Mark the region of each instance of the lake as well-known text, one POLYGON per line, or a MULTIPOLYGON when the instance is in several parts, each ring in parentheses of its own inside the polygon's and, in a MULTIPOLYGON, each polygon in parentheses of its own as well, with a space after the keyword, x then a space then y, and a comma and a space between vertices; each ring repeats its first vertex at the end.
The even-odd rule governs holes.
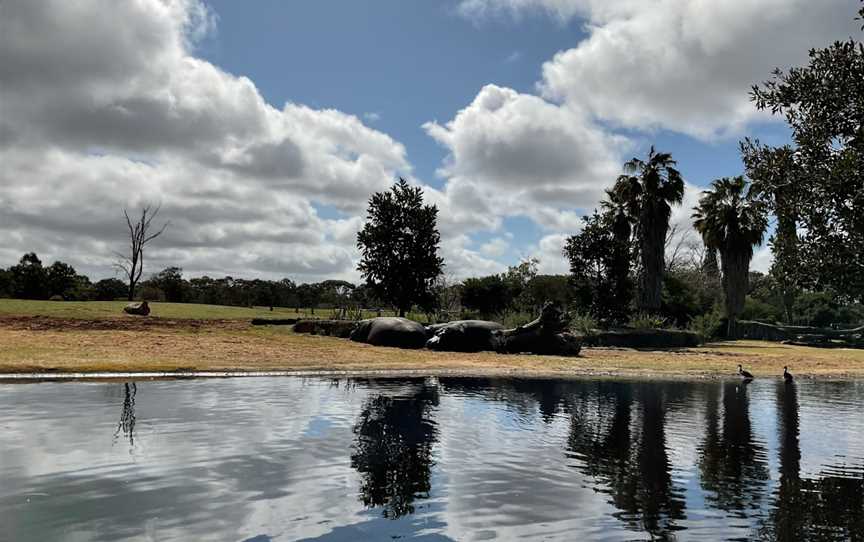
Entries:
POLYGON ((529 538, 547 540, 864 540, 864 381, 803 380, 791 386, 777 380, 759 379, 748 385, 735 381, 550 380, 481 378, 337 379, 282 377, 0 384, 0 541, 178 540, 268 541, 275 540, 481 540, 529 538))

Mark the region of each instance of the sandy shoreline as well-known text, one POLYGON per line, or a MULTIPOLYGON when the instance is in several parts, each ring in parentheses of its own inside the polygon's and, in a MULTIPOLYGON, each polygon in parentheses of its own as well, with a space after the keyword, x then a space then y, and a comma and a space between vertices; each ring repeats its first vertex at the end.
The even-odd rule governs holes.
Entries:
POLYGON ((810 348, 755 341, 736 341, 675 350, 642 350, 607 348, 585 348, 580 358, 486 353, 452 353, 374 347, 335 338, 296 334, 286 327, 252 327, 248 322, 209 320, 129 319, 125 318, 84 320, 43 317, 0 317, 0 379, 43 378, 58 376, 122 378, 134 372, 143 378, 205 376, 251 375, 257 373, 309 376, 398 376, 439 375, 531 377, 702 378, 733 377, 739 362, 758 377, 779 377, 785 364, 798 377, 864 378, 864 350, 810 348))

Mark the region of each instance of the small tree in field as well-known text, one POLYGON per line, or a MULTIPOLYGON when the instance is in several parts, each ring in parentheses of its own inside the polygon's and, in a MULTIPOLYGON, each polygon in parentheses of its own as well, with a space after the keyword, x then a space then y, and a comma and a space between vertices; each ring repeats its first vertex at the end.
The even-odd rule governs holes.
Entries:
POLYGON ((144 249, 147 243, 160 236, 168 226, 167 222, 158 230, 152 232, 152 223, 161 208, 158 207, 151 211, 150 205, 143 207, 140 218, 134 224, 125 208, 124 215, 127 223, 130 246, 129 255, 117 253, 119 260, 115 265, 123 274, 128 283, 128 301, 134 300, 135 289, 143 273, 144 249))
POLYGON ((376 296, 393 305, 402 317, 416 304, 425 309, 432 309, 436 300, 435 284, 443 269, 443 260, 438 254, 440 235, 437 229, 437 208, 433 205, 424 205, 422 188, 412 187, 402 178, 388 191, 374 194, 370 200, 367 212, 367 221, 357 238, 357 245, 363 254, 357 268, 376 296))

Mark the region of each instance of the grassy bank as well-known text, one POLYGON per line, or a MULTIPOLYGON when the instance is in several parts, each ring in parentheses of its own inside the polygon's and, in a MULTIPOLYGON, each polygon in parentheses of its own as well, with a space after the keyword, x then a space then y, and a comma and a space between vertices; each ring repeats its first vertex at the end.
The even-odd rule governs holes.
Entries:
MULTIPOLYGON (((308 317, 330 318, 335 314, 333 309, 317 309, 313 312, 309 309, 303 309, 276 307, 271 311, 269 307, 237 307, 217 305, 182 303, 151 302, 151 317, 171 319, 222 320, 250 320, 254 318, 285 318, 308 317)), ((44 301, 34 300, 0 299, 0 316, 37 316, 57 318, 84 319, 105 319, 124 318, 123 308, 127 305, 127 301, 44 301)), ((378 316, 378 311, 363 311, 363 318, 378 316)), ((421 314, 411 314, 412 319, 423 321, 426 316, 421 314)), ((382 316, 393 316, 392 311, 381 311, 382 316)))
POLYGON ((799 376, 864 376, 864 350, 818 349, 755 341, 739 341, 671 351, 640 351, 628 349, 586 348, 578 359, 549 356, 444 353, 381 348, 334 338, 294 334, 288 327, 251 327, 244 318, 272 314, 269 310, 189 305, 158 304, 166 318, 138 318, 117 316, 116 310, 121 304, 2 301, 0 305, 0 373, 39 372, 325 370, 350 371, 373 370, 403 370, 448 371, 469 374, 672 376, 716 376, 733 375, 739 362, 757 376, 778 377, 786 364, 799 376))

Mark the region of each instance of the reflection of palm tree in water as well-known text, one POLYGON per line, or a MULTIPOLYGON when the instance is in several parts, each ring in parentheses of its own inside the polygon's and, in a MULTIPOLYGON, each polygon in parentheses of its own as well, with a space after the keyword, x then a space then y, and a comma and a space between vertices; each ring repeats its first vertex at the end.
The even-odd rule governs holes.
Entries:
MULTIPOLYGON (((801 478, 800 471, 801 454, 799 436, 799 409, 796 384, 792 382, 780 382, 776 389, 776 402, 778 415, 780 480, 770 516, 760 530, 762 539, 782 541, 817 540, 845 540, 864 541, 864 480, 859 466, 858 473, 847 476, 828 475, 813 479, 801 478)), ((835 466, 824 470, 842 473, 845 467, 835 466)))
POLYGON ((713 386, 708 390, 706 412, 706 435, 701 447, 699 463, 702 487, 711 494, 705 499, 720 509, 744 517, 747 509, 758 510, 769 475, 764 448, 755 442, 749 414, 749 401, 747 388, 737 383, 730 382, 723 385, 723 411, 722 430, 718 428, 718 388, 713 386))
POLYGON ((435 422, 430 418, 432 408, 438 405, 438 388, 424 384, 419 390, 407 397, 393 397, 381 395, 368 399, 354 429, 356 438, 351 459, 352 466, 361 474, 362 480, 360 489, 362 502, 367 506, 384 506, 383 516, 394 519, 414 512, 414 501, 418 498, 428 498, 431 487, 432 447, 437 437, 435 422))
POLYGON ((582 460, 581 470, 594 477, 605 486, 615 506, 623 512, 616 516, 635 528, 639 527, 659 538, 668 538, 676 528, 675 521, 684 517, 684 502, 672 484, 670 463, 665 440, 665 389, 659 386, 651 385, 637 387, 636 401, 639 406, 638 428, 632 428, 634 398, 631 384, 600 381, 595 405, 574 409, 568 446, 569 450, 582 460), (598 418, 591 420, 590 413, 596 410, 598 418))
POLYGON ((128 438, 130 446, 134 446, 134 429, 136 421, 135 410, 135 396, 137 392, 137 387, 135 383, 124 383, 124 400, 120 420, 114 435, 115 440, 122 431, 125 438, 128 438))

